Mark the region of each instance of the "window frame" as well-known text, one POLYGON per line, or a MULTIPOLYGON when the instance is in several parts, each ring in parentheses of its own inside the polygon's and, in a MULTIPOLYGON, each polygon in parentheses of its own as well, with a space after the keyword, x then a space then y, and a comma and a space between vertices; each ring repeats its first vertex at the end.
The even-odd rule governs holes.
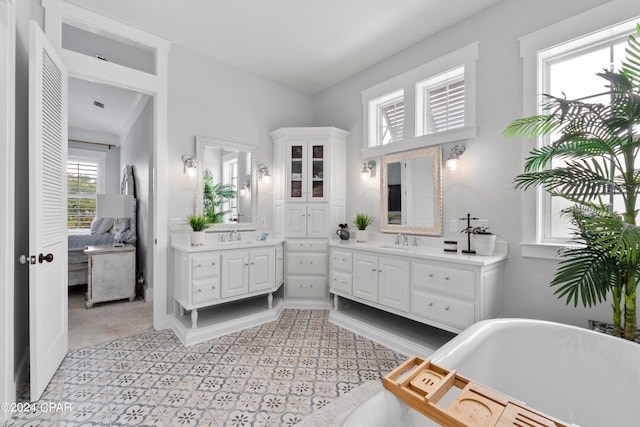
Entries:
MULTIPOLYGON (((107 153, 105 152, 75 148, 69 148, 68 151, 67 163, 74 161, 82 161, 94 163, 97 165, 96 172, 96 200, 97 198, 97 194, 104 194, 106 186, 105 181, 106 165, 107 153)), ((67 228, 67 233, 80 233, 90 229, 80 228, 67 228)), ((67 202, 70 195, 68 191, 67 196, 67 202)))
MULTIPOLYGON (((540 113, 541 97, 541 88, 545 87, 544 75, 541 71, 542 59, 555 51, 556 55, 561 52, 561 45, 567 50, 576 50, 589 45, 595 45, 599 40, 615 38, 622 34, 631 34, 635 29, 636 23, 640 20, 639 16, 629 19, 629 12, 617 6, 618 0, 589 10, 520 38, 520 53, 523 63, 523 96, 522 117, 529 117, 540 113)), ((545 200, 546 192, 539 188, 522 192, 522 231, 521 248, 522 256, 546 259, 559 259, 558 249, 573 245, 569 242, 544 238, 547 207, 550 207, 550 198, 545 200)), ((539 142, 536 138, 522 141, 521 150, 522 165, 532 149, 538 147, 539 142)))
POLYGON ((476 114, 476 64, 478 57, 479 42, 475 42, 423 64, 362 91, 363 119, 363 158, 370 158, 386 154, 472 138, 477 135, 476 114), (464 67, 464 105, 465 111, 464 126, 453 129, 424 134, 418 131, 420 120, 417 116, 419 110, 424 110, 418 106, 417 85, 421 82, 440 75, 460 66, 464 67), (381 145, 376 145, 377 137, 375 109, 371 106, 380 104, 379 100, 391 94, 402 90, 404 94, 404 137, 402 141, 381 145))

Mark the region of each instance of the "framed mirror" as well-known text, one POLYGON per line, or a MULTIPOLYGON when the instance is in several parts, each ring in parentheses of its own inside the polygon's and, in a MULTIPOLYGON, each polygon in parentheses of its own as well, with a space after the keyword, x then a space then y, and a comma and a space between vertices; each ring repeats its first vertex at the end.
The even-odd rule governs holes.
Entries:
POLYGON ((402 233, 433 236, 442 236, 442 230, 442 150, 441 145, 382 156, 380 176, 381 182, 380 215, 381 232, 389 233, 402 233))
POLYGON ((212 138, 204 136, 196 136, 197 174, 195 192, 195 213, 203 213, 211 218, 215 223, 207 230, 256 230, 257 202, 257 181, 256 148, 251 146, 212 138))

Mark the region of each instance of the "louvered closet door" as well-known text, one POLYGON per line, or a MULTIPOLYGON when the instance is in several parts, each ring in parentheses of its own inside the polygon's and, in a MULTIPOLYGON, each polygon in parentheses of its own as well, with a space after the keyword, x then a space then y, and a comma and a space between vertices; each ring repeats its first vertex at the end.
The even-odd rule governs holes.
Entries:
POLYGON ((30 26, 29 79, 29 237, 29 283, 30 375, 31 401, 38 400, 66 354, 68 346, 67 319, 67 253, 66 208, 67 187, 66 176, 67 146, 67 71, 37 24, 31 20, 30 26))

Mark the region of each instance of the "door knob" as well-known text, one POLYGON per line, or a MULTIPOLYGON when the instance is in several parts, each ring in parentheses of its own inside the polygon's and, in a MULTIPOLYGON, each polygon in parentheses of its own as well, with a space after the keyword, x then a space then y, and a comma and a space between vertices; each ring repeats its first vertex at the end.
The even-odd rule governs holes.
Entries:
POLYGON ((53 261, 54 257, 53 254, 49 253, 47 255, 43 255, 41 252, 38 257, 38 259, 39 263, 43 263, 43 261, 49 262, 49 263, 53 261))

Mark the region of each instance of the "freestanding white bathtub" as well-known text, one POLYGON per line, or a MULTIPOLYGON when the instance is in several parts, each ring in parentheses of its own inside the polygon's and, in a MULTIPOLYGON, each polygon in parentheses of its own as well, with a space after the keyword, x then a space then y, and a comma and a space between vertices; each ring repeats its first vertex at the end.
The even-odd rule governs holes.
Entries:
MULTIPOLYGON (((459 374, 513 397, 535 409, 565 422, 583 427, 640 427, 640 345, 581 328, 549 322, 524 319, 495 319, 476 323, 426 358, 445 368, 457 370, 459 374)), ((354 409, 343 423, 343 427, 433 426, 437 425, 407 405, 387 390, 382 390, 354 409)))

